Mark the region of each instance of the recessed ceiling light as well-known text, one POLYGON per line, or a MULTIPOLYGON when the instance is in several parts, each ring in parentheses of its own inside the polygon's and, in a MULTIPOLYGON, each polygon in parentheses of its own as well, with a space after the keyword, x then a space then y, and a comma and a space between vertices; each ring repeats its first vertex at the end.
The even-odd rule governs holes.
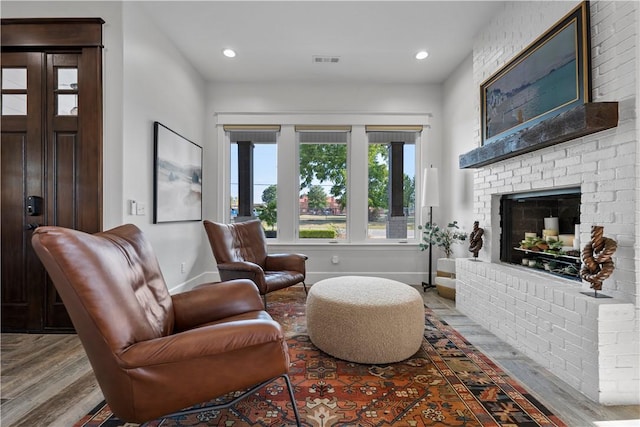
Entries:
POLYGON ((420 51, 415 55, 416 59, 421 60, 422 60, 428 57, 428 52, 423 50, 424 51, 420 51))
POLYGON ((228 48, 224 49, 222 50, 223 55, 229 58, 232 58, 236 56, 236 52, 232 49, 228 48))

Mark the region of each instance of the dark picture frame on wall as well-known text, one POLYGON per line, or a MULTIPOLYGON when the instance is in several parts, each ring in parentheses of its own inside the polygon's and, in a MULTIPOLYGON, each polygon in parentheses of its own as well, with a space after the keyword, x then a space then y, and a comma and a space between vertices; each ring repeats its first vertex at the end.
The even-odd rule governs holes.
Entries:
POLYGON ((154 215, 153 220, 154 224, 158 223, 202 220, 202 164, 203 152, 202 147, 185 138, 157 121, 154 124, 154 215))
POLYGON ((589 4, 585 0, 513 59, 483 83, 480 86, 482 145, 490 144, 577 106, 591 101, 591 74, 589 4))

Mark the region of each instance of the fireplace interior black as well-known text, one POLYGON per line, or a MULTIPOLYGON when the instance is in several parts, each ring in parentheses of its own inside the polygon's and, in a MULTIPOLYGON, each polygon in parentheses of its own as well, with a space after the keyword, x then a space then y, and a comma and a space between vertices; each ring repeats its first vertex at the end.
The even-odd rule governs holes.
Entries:
POLYGON ((580 216, 581 193, 580 188, 566 188, 545 191, 503 195, 501 199, 501 261, 525 266, 572 279, 579 280, 580 258, 578 237, 576 231, 580 216))

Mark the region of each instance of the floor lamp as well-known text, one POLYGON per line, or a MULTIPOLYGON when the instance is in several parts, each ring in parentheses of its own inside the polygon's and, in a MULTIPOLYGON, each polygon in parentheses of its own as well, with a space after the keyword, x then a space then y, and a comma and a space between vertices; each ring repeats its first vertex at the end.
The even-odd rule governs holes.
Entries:
MULTIPOLYGON (((437 168, 430 167, 424 169, 423 174, 422 199, 422 208, 429 207, 429 224, 433 224, 433 207, 439 207, 439 195, 438 172, 437 168)), ((423 291, 433 287, 432 280, 432 245, 430 242, 429 249, 429 262, 428 283, 422 282, 423 291)))

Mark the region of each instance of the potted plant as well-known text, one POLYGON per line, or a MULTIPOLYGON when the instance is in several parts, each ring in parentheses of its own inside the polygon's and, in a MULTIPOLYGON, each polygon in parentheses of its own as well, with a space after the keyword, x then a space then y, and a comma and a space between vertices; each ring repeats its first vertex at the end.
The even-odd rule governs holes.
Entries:
POLYGON ((454 243, 460 243, 466 240, 467 236, 467 233, 460 231, 456 221, 453 221, 444 228, 439 227, 437 224, 431 223, 427 223, 424 227, 420 225, 418 227, 423 233, 422 241, 419 245, 421 251, 427 250, 433 245, 439 247, 444 251, 447 258, 450 258, 453 251, 452 247, 454 243))
POLYGON ((277 205, 275 200, 267 203, 262 207, 258 209, 258 218, 267 225, 270 229, 265 231, 265 236, 269 238, 275 238, 277 234, 277 230, 274 229, 274 225, 276 224, 277 220, 277 205))

